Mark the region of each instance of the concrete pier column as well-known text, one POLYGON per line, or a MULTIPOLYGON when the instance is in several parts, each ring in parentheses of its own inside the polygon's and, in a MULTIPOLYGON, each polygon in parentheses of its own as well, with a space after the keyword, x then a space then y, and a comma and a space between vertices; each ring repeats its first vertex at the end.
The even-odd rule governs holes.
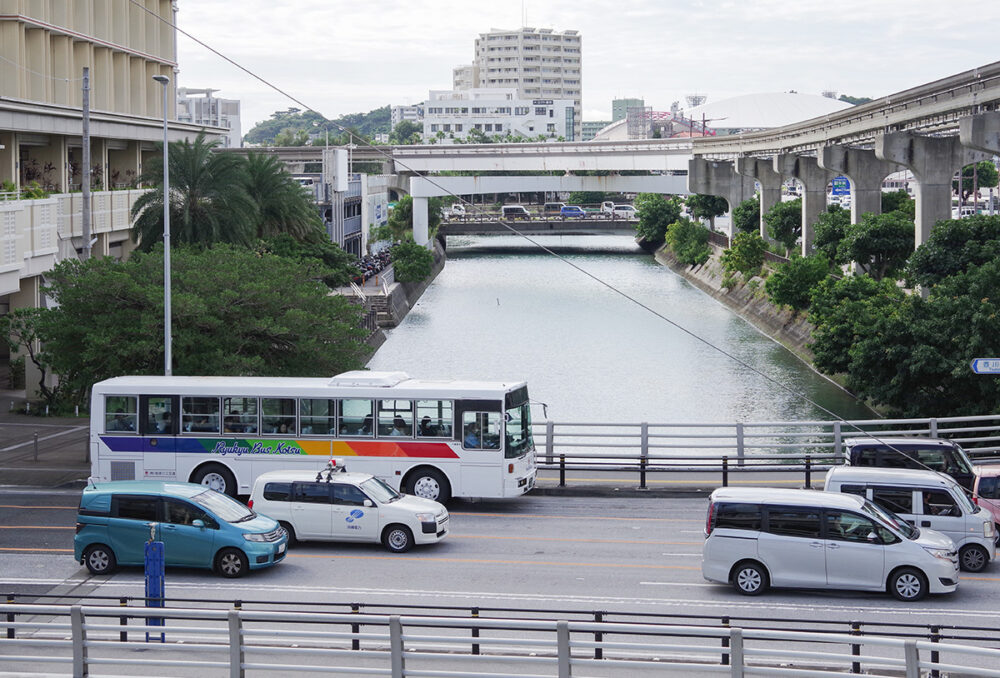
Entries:
MULTIPOLYGON (((728 161, 712 161, 696 156, 689 161, 688 178, 688 190, 692 193, 711 195, 725 198, 729 204, 730 212, 743 201, 755 197, 755 180, 751 177, 736 172, 733 163, 728 161)), ((731 218, 728 236, 732 242, 735 227, 731 218)))
POLYGON ((959 141, 965 147, 990 153, 995 155, 1000 154, 1000 112, 995 111, 959 118, 959 141))
POLYGON ((746 157, 736 158, 735 168, 738 173, 754 178, 760 185, 760 235, 767 241, 771 240, 768 234, 764 216, 781 198, 781 177, 773 168, 772 161, 746 157))
POLYGON ((856 224, 860 221, 861 215, 867 213, 881 214, 881 188, 884 178, 891 173, 903 170, 902 166, 879 159, 872 150, 857 149, 839 145, 828 145, 819 149, 817 160, 819 165, 835 174, 847 176, 851 183, 851 223, 856 224))
POLYGON ((412 202, 413 236, 416 243, 429 248, 429 230, 428 207, 428 197, 413 197, 412 202))
POLYGON ((875 155, 880 159, 903 165, 913 173, 917 183, 915 219, 916 231, 915 242, 916 248, 928 240, 933 225, 938 221, 951 219, 952 181, 956 172, 964 165, 986 159, 988 154, 968 149, 961 144, 958 137, 924 137, 905 132, 894 132, 875 137, 875 155))
POLYGON ((813 240, 813 227, 818 217, 826 208, 826 186, 834 175, 817 164, 816 158, 791 154, 783 154, 773 157, 773 168, 780 175, 797 179, 803 186, 802 207, 801 256, 809 256, 813 240))

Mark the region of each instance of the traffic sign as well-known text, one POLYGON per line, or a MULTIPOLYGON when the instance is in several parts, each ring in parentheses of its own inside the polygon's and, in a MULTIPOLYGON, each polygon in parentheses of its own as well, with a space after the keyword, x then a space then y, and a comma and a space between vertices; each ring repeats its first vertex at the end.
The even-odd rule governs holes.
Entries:
POLYGON ((850 183, 847 177, 842 175, 835 177, 832 181, 832 189, 831 194, 835 196, 844 196, 850 194, 850 183))
POLYGON ((971 361, 971 367, 973 372, 977 374, 993 374, 1000 375, 1000 358, 978 358, 971 361))

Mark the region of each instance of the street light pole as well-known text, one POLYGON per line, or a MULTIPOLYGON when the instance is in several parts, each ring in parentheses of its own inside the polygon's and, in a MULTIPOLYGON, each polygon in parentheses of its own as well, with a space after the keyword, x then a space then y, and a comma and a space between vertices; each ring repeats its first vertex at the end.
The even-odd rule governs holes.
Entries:
POLYGON ((168 91, 169 77, 162 75, 156 75, 152 78, 163 86, 163 202, 164 216, 163 223, 164 260, 164 376, 172 376, 172 347, 171 300, 170 227, 169 214, 170 210, 169 193, 168 148, 168 91))

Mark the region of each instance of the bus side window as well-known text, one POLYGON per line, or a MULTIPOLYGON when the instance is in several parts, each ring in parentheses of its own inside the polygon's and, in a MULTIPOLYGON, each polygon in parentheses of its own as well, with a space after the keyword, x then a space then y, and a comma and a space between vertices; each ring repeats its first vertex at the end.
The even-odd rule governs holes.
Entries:
POLYGON ((500 442, 500 422, 501 416, 499 412, 473 412, 465 411, 463 415, 463 448, 468 449, 498 449, 500 442))
POLYGON ((343 437, 364 437, 369 438, 374 437, 373 414, 373 401, 365 399, 343 399, 341 403, 341 415, 339 421, 339 429, 334 432, 343 437))
POLYGON ((416 433, 418 437, 430 437, 451 438, 454 418, 452 400, 417 400, 415 404, 417 425, 416 433))
POLYGON ((258 401, 256 397, 228 397, 223 399, 223 433, 244 433, 256 434, 258 430, 258 401))
POLYGON ((105 432, 137 432, 138 408, 138 399, 134 396, 105 396, 105 432))
POLYGON ((143 428, 142 432, 147 435, 175 435, 178 428, 178 423, 175 416, 176 405, 175 407, 176 396, 142 396, 142 408, 144 415, 143 428))
POLYGON ((300 404, 300 412, 301 434, 306 435, 328 435, 335 430, 336 421, 337 401, 333 399, 301 399, 300 404))
POLYGON ((184 397, 181 402, 182 408, 182 432, 200 432, 219 433, 219 397, 184 397))

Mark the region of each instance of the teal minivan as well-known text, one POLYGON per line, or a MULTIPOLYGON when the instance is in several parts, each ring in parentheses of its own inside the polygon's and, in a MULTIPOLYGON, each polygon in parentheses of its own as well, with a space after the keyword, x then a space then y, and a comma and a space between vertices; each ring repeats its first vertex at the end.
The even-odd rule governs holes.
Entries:
POLYGON ((88 485, 83 491, 78 512, 74 545, 75 558, 94 574, 110 574, 120 565, 140 565, 144 563, 145 544, 150 538, 151 524, 155 524, 157 539, 164 542, 165 565, 210 568, 227 578, 240 577, 250 570, 268 567, 282 560, 287 552, 287 533, 273 519, 256 513, 230 497, 198 484, 169 481, 116 481, 88 485))

